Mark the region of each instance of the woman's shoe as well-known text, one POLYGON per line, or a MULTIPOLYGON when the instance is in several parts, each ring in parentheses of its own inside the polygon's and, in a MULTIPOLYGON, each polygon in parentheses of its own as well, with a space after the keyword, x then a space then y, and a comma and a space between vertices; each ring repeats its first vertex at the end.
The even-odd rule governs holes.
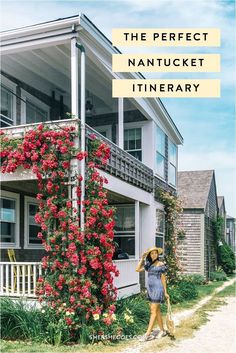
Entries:
POLYGON ((157 335, 160 331, 160 329, 154 329, 154 331, 153 329, 151 333, 154 337, 155 335, 155 339, 157 335))
POLYGON ((155 338, 152 334, 146 335, 148 334, 144 334, 139 340, 139 342, 143 342, 153 340, 155 338))
POLYGON ((167 335, 167 331, 165 330, 162 331, 162 329, 156 336, 157 340, 158 339, 167 335))

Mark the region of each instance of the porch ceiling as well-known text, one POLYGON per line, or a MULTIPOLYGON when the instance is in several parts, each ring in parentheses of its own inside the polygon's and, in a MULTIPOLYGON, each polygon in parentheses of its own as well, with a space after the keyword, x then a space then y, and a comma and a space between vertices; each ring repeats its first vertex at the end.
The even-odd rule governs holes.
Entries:
MULTIPOLYGON (((10 191, 22 192, 27 194, 31 194, 33 196, 37 194, 38 193, 37 182, 36 180, 27 180, 27 182, 25 181, 13 181, 1 182, 1 185, 3 189, 10 191)), ((109 204, 129 204, 134 202, 135 201, 130 198, 125 196, 114 192, 108 191, 108 200, 109 204)))
MULTIPOLYGON (((50 96, 54 90, 59 95, 63 95, 66 104, 70 107, 71 73, 71 64, 70 41, 63 44, 46 47, 38 48, 31 50, 19 52, 2 56, 1 69, 8 74, 42 92, 50 96)), ((86 54, 86 87, 92 94, 102 101, 102 106, 107 106, 110 110, 114 104, 115 99, 112 99, 112 86, 111 79, 100 70, 96 66, 94 58, 91 58, 92 54, 88 51, 86 54)), ((80 59, 78 65, 80 73, 80 59)))
POLYGON ((37 193, 38 193, 37 182, 36 180, 28 180, 26 181, 13 181, 1 182, 1 187, 4 189, 9 189, 21 192, 28 193, 34 195, 37 193))

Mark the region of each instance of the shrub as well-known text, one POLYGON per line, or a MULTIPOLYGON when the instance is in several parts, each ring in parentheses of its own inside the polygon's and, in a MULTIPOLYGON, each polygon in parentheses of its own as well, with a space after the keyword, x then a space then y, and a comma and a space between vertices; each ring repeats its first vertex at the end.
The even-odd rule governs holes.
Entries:
POLYGON ((69 331, 67 326, 64 322, 64 320, 58 319, 53 310, 47 307, 47 310, 41 310, 34 307, 28 307, 21 299, 14 301, 9 298, 1 298, 1 311, 0 315, 1 329, 1 337, 4 339, 29 339, 33 341, 53 344, 58 345, 62 342, 66 342, 69 338, 69 331))
POLYGON ((33 309, 28 310, 25 306, 21 300, 17 301, 14 301, 9 298, 1 298, 1 310, 0 314, 1 326, 1 337, 4 339, 24 339, 29 338, 33 340, 41 340, 43 336, 42 328, 37 309, 33 309))
POLYGON ((192 283, 197 285, 201 285, 206 283, 206 280, 204 276, 200 274, 194 273, 192 274, 182 274, 178 276, 178 278, 180 281, 184 280, 184 281, 192 283))
POLYGON ((169 288, 168 292, 170 296, 171 301, 173 304, 176 303, 180 303, 186 301, 184 300, 189 300, 194 299, 198 297, 198 294, 197 289, 195 283, 192 282, 188 280, 185 280, 181 279, 178 283, 174 285, 170 285, 169 288))
POLYGON ((226 274, 232 274, 236 267, 235 264, 235 255, 233 251, 228 244, 224 242, 223 245, 222 245, 217 248, 217 252, 218 262, 221 266, 226 274))
POLYGON ((227 276, 225 272, 221 270, 216 271, 210 272, 210 276, 209 276, 211 281, 223 281, 227 279, 227 276))
MULTIPOLYGON (((1 337, 4 339, 12 339, 29 340, 44 343, 49 343, 55 345, 64 344, 71 340, 70 332, 64 320, 56 315, 55 310, 46 306, 40 309, 33 307, 27 307, 27 303, 20 299, 14 302, 11 298, 3 298, 0 300, 1 306, 1 313, 0 317, 1 331, 1 337)), ((84 324, 78 327, 80 334, 80 342, 85 344, 100 340, 105 341, 117 341, 121 335, 132 336, 142 333, 148 324, 150 312, 149 305, 145 295, 142 293, 134 296, 118 300, 116 304, 117 308, 115 314, 113 314, 113 321, 111 325, 106 325, 103 320, 106 314, 98 315, 98 319, 93 321, 93 324, 84 324)))

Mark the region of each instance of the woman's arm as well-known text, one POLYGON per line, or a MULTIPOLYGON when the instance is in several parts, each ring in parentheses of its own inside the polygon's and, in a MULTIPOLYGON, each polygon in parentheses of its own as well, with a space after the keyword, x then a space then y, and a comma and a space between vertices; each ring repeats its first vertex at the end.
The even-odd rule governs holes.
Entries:
POLYGON ((166 297, 168 301, 169 299, 170 298, 168 293, 167 292, 166 280, 166 276, 163 272, 161 275, 161 279, 163 286, 165 298, 166 297))
POLYGON ((163 272, 161 275, 161 279, 164 290, 165 295, 167 292, 166 280, 166 276, 163 272))
POLYGON ((145 271, 143 264, 145 256, 146 256, 146 253, 144 253, 141 258, 137 266, 136 271, 136 272, 140 272, 145 271))

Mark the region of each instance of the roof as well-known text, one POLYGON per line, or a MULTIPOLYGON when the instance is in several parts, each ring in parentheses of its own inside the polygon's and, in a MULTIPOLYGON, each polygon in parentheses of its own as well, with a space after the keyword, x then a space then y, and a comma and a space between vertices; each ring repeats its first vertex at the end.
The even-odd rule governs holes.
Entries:
POLYGON ((209 193, 212 180, 214 176, 214 170, 202 170, 198 171, 182 171, 178 172, 178 186, 177 184, 178 195, 183 201, 183 208, 192 208, 205 209, 208 198, 209 193))
POLYGON ((226 218, 229 219, 236 220, 236 218, 229 215, 227 215, 226 218))
MULTIPOLYGON (((111 45, 113 44, 86 15, 80 13, 75 15, 60 18, 52 20, 26 26, 3 31, 1 31, 1 47, 13 45, 16 43, 21 43, 24 45, 22 38, 25 40, 32 35, 37 36, 37 37, 50 31, 52 33, 53 30, 65 29, 72 25, 74 26, 73 32, 79 30, 79 27, 92 32, 96 35, 97 38, 100 38, 106 48, 109 48, 109 51, 115 53, 122 53, 117 47, 111 45)), ((158 107, 163 115, 173 131, 176 135, 178 139, 181 144, 183 143, 183 138, 180 132, 177 127, 160 98, 146 98, 150 103, 150 104, 155 102, 154 110, 158 107)), ((135 73, 129 73, 133 76, 137 76, 135 78, 145 79, 144 75, 139 72, 135 73)))
POLYGON ((224 200, 224 196, 217 196, 218 207, 219 209, 223 206, 224 200))

